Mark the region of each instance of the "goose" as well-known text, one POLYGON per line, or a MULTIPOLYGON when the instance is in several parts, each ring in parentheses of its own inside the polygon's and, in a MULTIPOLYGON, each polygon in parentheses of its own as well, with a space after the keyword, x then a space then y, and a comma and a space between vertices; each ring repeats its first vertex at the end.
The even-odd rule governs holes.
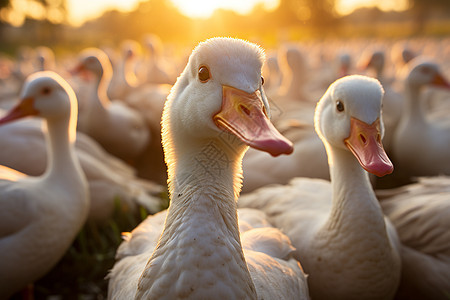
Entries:
MULTIPOLYGON (((150 213, 155 213, 161 210, 161 199, 155 196, 165 191, 162 186, 147 180, 141 179, 137 177, 133 168, 121 160, 105 151, 96 141, 81 132, 76 132, 75 152, 87 179, 91 203, 88 217, 88 221, 99 223, 104 223, 111 220, 117 207, 117 200, 120 200, 120 208, 127 211, 136 211, 139 206, 144 206, 150 213)), ((36 119, 26 119, 0 126, 0 140, 7 141, 0 148, 0 164, 16 170, 31 176, 38 176, 44 173, 47 163, 47 151, 43 121, 36 119)))
POLYGON ((162 120, 162 133, 166 162, 168 166, 168 180, 171 202, 168 210, 149 217, 128 235, 117 251, 117 261, 109 275, 108 297, 112 299, 153 298, 178 299, 308 299, 306 279, 299 264, 289 256, 292 250, 289 240, 278 229, 258 230, 262 226, 261 217, 251 213, 242 225, 245 230, 240 239, 236 203, 241 183, 241 161, 248 145, 275 155, 292 153, 292 144, 273 127, 268 118, 270 111, 261 83, 261 69, 264 53, 259 46, 242 40, 230 38, 212 38, 199 44, 192 53, 185 69, 177 80, 166 103, 162 120))
POLYGON ((295 256, 301 263, 308 276, 308 282, 311 299, 392 299, 396 291, 400 277, 399 240, 391 223, 385 218, 372 188, 367 171, 381 177, 393 171, 393 166, 386 154, 381 143, 381 138, 384 129, 380 113, 383 91, 378 80, 360 75, 351 75, 337 80, 328 89, 318 103, 315 112, 315 129, 326 147, 331 178, 331 182, 321 179, 295 178, 287 185, 274 185, 261 188, 251 193, 242 195, 238 202, 239 208, 245 207, 259 209, 266 213, 271 223, 288 235, 296 249, 295 256))
POLYGON ((416 176, 430 176, 442 174, 450 174, 450 158, 448 151, 450 144, 450 133, 448 125, 441 124, 433 119, 427 117, 424 111, 424 103, 421 102, 421 95, 424 88, 429 85, 450 89, 450 85, 443 76, 437 64, 428 60, 418 58, 410 62, 409 74, 405 81, 405 106, 396 130, 394 134, 393 147, 393 157, 399 177, 407 181, 416 176))
POLYGON ((35 49, 36 55, 36 65, 37 63, 36 70, 38 71, 42 71, 49 70, 54 71, 56 68, 56 64, 55 55, 52 49, 48 47, 44 46, 40 46, 35 49))
POLYGON ((365 70, 374 72, 375 76, 381 83, 385 91, 384 95, 382 112, 383 114, 384 125, 386 129, 383 140, 383 144, 388 154, 392 155, 393 143, 393 136, 401 116, 403 109, 403 105, 404 99, 403 95, 392 87, 393 83, 393 79, 388 79, 385 73, 385 60, 386 60, 384 51, 378 50, 372 53, 365 66, 365 70))
POLYGON ((143 39, 143 47, 145 51, 145 56, 143 62, 144 70, 142 70, 144 81, 151 84, 168 84, 172 85, 174 83, 174 79, 171 75, 170 68, 163 58, 164 45, 161 39, 158 35, 154 34, 146 34, 143 39))
POLYGON ((70 86, 56 73, 45 71, 30 75, 26 81, 21 96, 21 102, 0 120, 0 125, 27 116, 38 116, 46 120, 49 152, 49 157, 45 173, 37 177, 30 177, 12 169, 2 166, 0 170, 0 252, 2 256, 0 263, 0 298, 6 299, 14 293, 46 274, 60 259, 72 243, 87 217, 89 209, 89 197, 86 179, 74 151, 77 107, 75 95, 70 86))
POLYGON ((138 84, 138 80, 134 71, 135 66, 138 55, 140 49, 140 45, 136 41, 132 40, 124 40, 121 44, 121 55, 117 62, 114 66, 114 68, 111 80, 107 90, 107 94, 109 98, 114 99, 124 99, 136 88, 138 84))
MULTIPOLYGON (((160 137, 160 122, 165 100, 170 91, 171 86, 164 84, 157 84, 139 83, 135 82, 131 85, 129 80, 128 82, 122 82, 121 86, 126 85, 126 91, 121 99, 126 105, 117 101, 109 102, 117 108, 123 109, 123 108, 136 114, 136 112, 142 112, 141 116, 137 116, 139 124, 133 130, 139 132, 132 133, 133 142, 137 147, 131 160, 129 155, 128 159, 114 150, 110 152, 125 160, 128 162, 132 162, 137 171, 139 177, 154 181, 160 184, 164 184, 167 179, 160 137), (143 137, 141 141, 138 134, 143 135, 145 130, 149 136, 148 141, 143 137)), ((111 140, 115 143, 114 148, 122 147, 126 147, 126 141, 122 142, 116 138, 113 132, 108 134, 101 130, 94 135, 89 128, 84 129, 83 123, 99 129, 103 128, 102 124, 95 117, 95 123, 80 121, 81 130, 86 132, 101 142, 102 145, 109 149, 105 139, 111 140)), ((92 55, 102 61, 104 66, 110 65, 104 58, 103 52, 86 50, 87 55, 92 55)), ((135 50, 136 45, 130 41, 125 41, 124 44, 125 55, 131 55, 135 50)), ((102 93, 103 87, 99 85, 99 97, 102 93)), ((98 64, 89 68, 94 69, 100 66, 98 64)), ((88 113, 86 118, 91 119, 92 115, 88 113)), ((105 67, 105 73, 108 73, 109 67, 105 67)), ((130 134, 124 130, 123 135, 130 134)), ((123 76, 126 70, 121 70, 123 76)), ((111 83, 115 86, 119 85, 116 83, 111 83)), ((104 95, 103 99, 108 98, 104 95)), ((122 65, 123 68, 130 68, 126 67, 122 65)))
POLYGON ((396 299, 408 299, 412 300, 425 299, 448 299, 450 292, 450 200, 450 176, 435 176, 418 178, 418 182, 397 188, 377 191, 377 196, 384 212, 392 222, 396 228, 401 241, 402 275, 396 299))
POLYGON ((140 155, 150 139, 150 135, 143 116, 137 111, 131 108, 120 101, 111 101, 107 96, 107 87, 111 78, 112 72, 111 64, 106 54, 98 48, 87 48, 80 55, 80 61, 73 71, 74 74, 91 74, 94 78, 96 88, 92 91, 89 101, 89 106, 79 122, 78 130, 85 132, 99 142, 107 151, 120 158, 128 162, 132 162, 136 157, 140 155))

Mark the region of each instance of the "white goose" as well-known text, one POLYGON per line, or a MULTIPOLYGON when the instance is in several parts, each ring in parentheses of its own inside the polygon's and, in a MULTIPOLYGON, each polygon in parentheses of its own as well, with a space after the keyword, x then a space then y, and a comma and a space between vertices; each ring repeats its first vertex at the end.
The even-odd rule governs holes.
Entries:
POLYGON ((140 45, 136 41, 132 40, 124 40, 121 44, 121 53, 120 57, 114 65, 112 77, 107 89, 107 94, 109 98, 114 99, 124 99, 137 87, 139 83, 134 70, 140 49, 140 45))
POLYGON ((396 167, 396 172, 402 178, 408 179, 414 176, 429 176, 443 174, 450 174, 450 157, 449 153, 450 141, 450 126, 441 124, 431 118, 427 118, 424 109, 424 104, 421 98, 422 90, 427 86, 431 85, 440 86, 444 88, 450 89, 450 85, 442 75, 437 64, 428 61, 424 61, 419 58, 410 62, 409 74, 405 82, 405 103, 399 124, 394 134, 393 147, 393 157, 396 167))
POLYGON ((129 107, 120 101, 110 101, 107 95, 107 88, 112 75, 112 66, 106 54, 99 49, 93 48, 88 48, 81 53, 80 62, 73 72, 84 74, 87 72, 94 76, 96 87, 92 92, 90 96, 88 107, 80 120, 78 129, 86 133, 95 139, 109 152, 127 161, 132 161, 139 155, 140 155, 148 143, 150 136, 143 116, 137 111, 129 107))
POLYGON ((390 299, 394 296, 400 277, 399 240, 392 225, 385 219, 370 183, 367 171, 379 176, 392 172, 393 167, 386 155, 381 144, 383 129, 380 113, 383 92, 380 84, 377 80, 357 75, 343 77, 332 84, 317 105, 315 116, 315 127, 326 148, 330 167, 331 182, 319 179, 295 178, 286 186, 277 185, 262 188, 250 194, 243 195, 238 202, 239 206, 262 209, 269 217, 269 221, 288 235, 297 249, 295 255, 309 275, 308 282, 312 299, 390 299))
POLYGON ((381 83, 385 92, 383 100, 383 109, 382 107, 384 124, 386 131, 383 140, 383 144, 388 153, 392 154, 394 136, 393 136, 401 116, 403 109, 404 96, 392 87, 393 83, 392 79, 387 78, 385 70, 385 55, 384 51, 379 50, 373 52, 366 64, 365 69, 373 72, 375 76, 381 83))
POLYGON ((58 261, 69 247, 85 221, 89 210, 89 200, 86 180, 74 152, 77 106, 75 95, 70 86, 59 76, 52 72, 39 72, 29 77, 25 84, 19 105, 0 121, 0 125, 28 115, 40 116, 47 121, 49 156, 46 172, 40 177, 29 177, 12 169, 0 167, 0 251, 2 258, 0 262, 0 298, 6 299, 13 293, 46 274, 58 261))
MULTIPOLYGON (((139 203, 153 213, 161 210, 161 200, 151 195, 163 192, 163 187, 139 178, 135 174, 135 170, 126 163, 105 151, 97 142, 82 132, 76 132, 75 152, 88 182, 91 202, 88 221, 103 222, 111 220, 119 198, 122 209, 129 211, 136 211, 139 203)), ((0 164, 31 176, 38 176, 45 172, 48 157, 43 122, 37 119, 28 119, 0 126, 0 140, 7 141, 0 148, 0 164)))
POLYGON ((392 222, 396 228, 402 244, 401 252, 402 262, 402 276, 396 298, 413 300, 426 299, 448 299, 450 291, 450 177, 446 176, 419 178, 419 182, 394 189, 376 191, 384 212, 392 222))
MULTIPOLYGON (((130 234, 117 253, 118 261, 110 273, 109 298, 114 299, 153 298, 176 299, 307 299, 306 279, 301 269, 289 255, 292 249, 288 239, 278 229, 258 230, 246 230, 241 242, 249 247, 243 251, 239 234, 236 201, 241 184, 241 160, 249 145, 276 155, 293 151, 291 144, 275 130, 266 115, 269 110, 261 82, 262 50, 254 44, 231 38, 214 38, 200 44, 193 52, 185 69, 178 79, 168 99, 164 110, 162 135, 168 169, 171 204, 168 210, 148 218, 130 234)), ((255 214, 246 219, 245 230, 255 226, 255 214)), ((260 218, 256 217, 257 226, 265 226, 260 218)))

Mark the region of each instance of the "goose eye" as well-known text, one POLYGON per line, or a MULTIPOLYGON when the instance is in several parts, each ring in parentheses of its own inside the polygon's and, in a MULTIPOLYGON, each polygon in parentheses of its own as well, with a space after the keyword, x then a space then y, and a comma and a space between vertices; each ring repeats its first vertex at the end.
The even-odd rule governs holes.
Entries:
POLYGON ((264 82, 264 78, 265 77, 261 76, 261 85, 264 85, 265 80, 264 82))
POLYGON ((344 105, 339 99, 336 103, 336 109, 340 112, 344 111, 344 105))
POLYGON ((50 90, 51 91, 49 87, 44 87, 41 92, 43 95, 47 95, 50 94, 50 90))
POLYGON ((207 67, 205 66, 201 66, 198 71, 198 76, 200 81, 204 83, 208 81, 210 78, 210 73, 207 67))

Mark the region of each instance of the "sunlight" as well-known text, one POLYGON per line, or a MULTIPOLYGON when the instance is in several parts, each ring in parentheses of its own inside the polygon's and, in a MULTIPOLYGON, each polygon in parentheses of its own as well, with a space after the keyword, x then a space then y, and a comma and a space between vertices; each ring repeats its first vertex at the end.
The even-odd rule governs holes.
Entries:
POLYGON ((388 0, 338 0, 336 3, 336 9, 339 14, 343 15, 347 15, 351 13, 356 9, 362 7, 377 7, 381 9, 386 11, 393 10, 399 11, 407 9, 409 0, 394 0, 396 1, 388 0))
POLYGON ((94 0, 96 1, 88 0, 67 0, 67 5, 69 13, 69 22, 74 25, 80 25, 87 20, 93 18, 98 17, 107 10, 114 9, 124 12, 130 11, 137 7, 139 0, 94 0))
POLYGON ((245 1, 239 0, 211 0, 207 1, 199 0, 171 0, 180 10, 184 14, 190 17, 195 18, 207 18, 211 16, 216 9, 229 9, 241 14, 246 14, 251 12, 254 7, 258 4, 264 5, 264 8, 269 10, 277 7, 279 3, 279 0, 249 0, 245 1))
MULTIPOLYGON (((211 16, 216 9, 223 9, 232 10, 240 14, 249 14, 256 5, 262 5, 265 9, 270 10, 276 9, 281 0, 211 0, 207 1, 199 0, 169 0, 185 15, 192 18, 207 18, 211 16)), ((67 0, 67 6, 69 13, 69 22, 73 25, 80 25, 87 20, 98 17, 107 10, 114 9, 124 12, 130 11, 136 8, 141 0, 67 0)), ((372 7, 377 6, 383 10, 403 10, 407 8, 409 0, 336 0, 336 8, 338 13, 344 15, 350 14, 355 9, 364 6, 372 7)), ((23 0, 14 0, 18 2, 23 0)))

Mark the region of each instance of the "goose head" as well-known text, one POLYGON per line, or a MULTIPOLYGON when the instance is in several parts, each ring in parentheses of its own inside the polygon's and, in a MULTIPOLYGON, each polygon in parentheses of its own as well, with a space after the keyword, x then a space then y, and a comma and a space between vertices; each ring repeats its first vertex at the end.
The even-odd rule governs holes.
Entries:
POLYGON ((98 80, 103 78, 112 76, 112 66, 108 56, 105 52, 97 48, 87 48, 81 52, 79 57, 79 61, 77 65, 71 73, 76 75, 80 75, 85 78, 89 78, 91 74, 98 80))
POLYGON ((223 149, 230 149, 229 155, 242 157, 248 146, 268 152, 274 156, 291 153, 293 149, 292 143, 282 136, 275 128, 269 120, 270 108, 262 86, 261 68, 263 63, 264 54, 261 48, 251 43, 236 39, 228 38, 213 38, 201 43, 194 49, 184 70, 173 87, 165 105, 162 120, 162 137, 168 165, 172 159, 171 152, 184 153, 191 151, 198 151, 198 146, 207 144, 212 140, 221 145, 223 149))
POLYGON ((121 47, 122 56, 123 56, 125 60, 129 60, 136 57, 140 51, 140 47, 139 43, 133 40, 126 40, 122 42, 121 47))
POLYGON ((320 100, 316 108, 315 119, 315 127, 316 131, 326 147, 328 152, 332 149, 342 149, 350 151, 357 159, 360 164, 365 170, 378 176, 383 176, 393 171, 393 166, 386 154, 381 141, 384 133, 384 128, 380 111, 381 111, 382 99, 384 92, 382 87, 378 80, 359 75, 351 75, 339 79, 332 84, 320 100))
POLYGON ((360 67, 359 67, 362 71, 366 71, 371 70, 371 72, 375 72, 375 74, 378 78, 381 77, 385 66, 385 54, 383 51, 379 50, 375 50, 370 53, 371 52, 367 52, 365 53, 367 54, 363 55, 363 58, 360 63, 360 67))
POLYGON ((442 74, 437 64, 432 62, 423 60, 419 58, 414 60, 410 62, 410 70, 406 80, 406 83, 410 86, 421 88, 425 86, 430 85, 450 89, 450 84, 445 78, 442 74))
POLYGON ((57 74, 51 71, 42 71, 30 75, 25 82, 21 94, 19 103, 5 116, 0 120, 0 124, 6 123, 29 116, 38 116, 50 120, 68 119, 72 116, 71 120, 75 123, 77 114, 76 97, 74 91, 66 81, 57 74))
POLYGON ((351 66, 351 58, 350 54, 346 53, 342 53, 337 56, 338 63, 338 74, 339 78, 342 77, 349 75, 351 66))

